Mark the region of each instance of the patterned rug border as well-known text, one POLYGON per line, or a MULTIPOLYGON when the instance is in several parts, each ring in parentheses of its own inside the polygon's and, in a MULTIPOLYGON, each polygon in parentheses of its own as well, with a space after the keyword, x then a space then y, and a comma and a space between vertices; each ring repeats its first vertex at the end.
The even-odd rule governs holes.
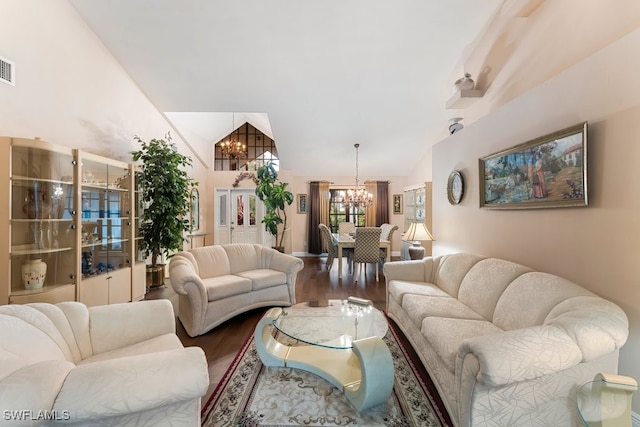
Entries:
POLYGON ((420 384, 430 402, 432 407, 436 412, 438 418, 444 427, 452 427, 453 424, 447 411, 432 380, 429 375, 416 352, 393 319, 389 318, 383 310, 389 324, 389 329, 393 334, 398 345, 404 356, 406 361, 410 364, 412 370, 416 375, 420 382, 420 384))
MULTIPOLYGON (((436 388, 418 356, 406 337, 394 321, 387 316, 386 312, 382 311, 384 314, 389 324, 389 328, 405 360, 409 365, 436 415, 443 427, 452 427, 453 425, 436 388)), ((201 411, 202 425, 204 426, 218 402, 223 396, 225 390, 242 360, 245 354, 253 343, 254 334, 253 329, 248 335, 241 347, 236 354, 232 362, 227 369, 204 406, 201 411)), ((250 388, 254 387, 264 368, 263 366, 255 371, 248 383, 250 388)), ((403 412, 408 409, 403 407, 403 412)))

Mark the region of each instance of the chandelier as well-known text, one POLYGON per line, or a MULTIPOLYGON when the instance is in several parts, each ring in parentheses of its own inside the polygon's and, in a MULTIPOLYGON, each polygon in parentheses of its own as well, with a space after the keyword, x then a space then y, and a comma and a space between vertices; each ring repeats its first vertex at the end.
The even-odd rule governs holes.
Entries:
POLYGON ((247 149, 246 145, 240 142, 236 135, 237 133, 235 127, 235 113, 232 113, 232 131, 229 136, 229 139, 221 143, 220 144, 220 149, 222 153, 232 159, 237 159, 241 158, 246 157, 247 153, 246 154, 247 149))
POLYGON ((346 196, 342 197, 341 202, 348 207, 361 207, 365 208, 371 206, 373 202, 373 195, 365 190, 367 189, 359 187, 358 164, 358 156, 359 148, 360 144, 356 143, 354 146, 356 150, 356 164, 355 187, 346 191, 346 196))

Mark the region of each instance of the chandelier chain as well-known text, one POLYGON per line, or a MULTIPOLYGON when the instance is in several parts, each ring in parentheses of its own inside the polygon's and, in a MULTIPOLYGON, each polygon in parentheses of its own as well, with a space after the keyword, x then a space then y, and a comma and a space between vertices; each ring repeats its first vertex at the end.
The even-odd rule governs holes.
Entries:
POLYGON ((348 207, 363 207, 365 208, 371 206, 373 203, 373 196, 371 193, 367 192, 365 188, 360 188, 359 183, 359 148, 360 144, 356 143, 354 146, 356 150, 356 161, 355 188, 351 189, 346 192, 346 196, 341 198, 341 202, 345 204, 348 207))

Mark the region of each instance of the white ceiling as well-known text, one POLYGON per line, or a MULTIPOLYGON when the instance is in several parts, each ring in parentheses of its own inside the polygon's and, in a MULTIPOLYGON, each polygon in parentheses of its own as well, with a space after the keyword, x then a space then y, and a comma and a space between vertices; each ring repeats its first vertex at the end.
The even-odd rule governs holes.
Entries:
POLYGON ((212 145, 232 130, 232 111, 237 126, 247 121, 275 139, 283 168, 305 176, 348 176, 354 173, 355 154, 354 143, 359 142, 360 176, 405 176, 425 154, 429 146, 447 136, 448 120, 460 112, 445 109, 445 104, 452 94, 453 81, 464 72, 462 62, 470 45, 479 37, 505 0, 107 0, 69 0, 75 8, 151 101, 169 120, 207 166, 211 165, 212 145))

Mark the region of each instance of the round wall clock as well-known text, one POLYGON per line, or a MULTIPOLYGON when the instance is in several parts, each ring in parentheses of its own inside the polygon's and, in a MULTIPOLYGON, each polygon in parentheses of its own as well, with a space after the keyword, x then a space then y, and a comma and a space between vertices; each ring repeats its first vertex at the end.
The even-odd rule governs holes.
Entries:
POLYGON ((461 172, 457 171, 452 171, 449 176, 447 186, 447 193, 449 202, 453 205, 459 204, 463 197, 464 193, 464 181, 461 172))

